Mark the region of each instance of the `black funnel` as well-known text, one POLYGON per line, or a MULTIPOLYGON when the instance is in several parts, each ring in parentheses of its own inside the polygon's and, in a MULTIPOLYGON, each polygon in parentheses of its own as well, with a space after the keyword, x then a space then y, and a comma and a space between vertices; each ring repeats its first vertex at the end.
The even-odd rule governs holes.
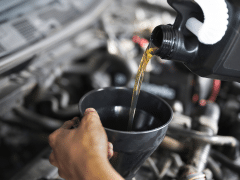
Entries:
POLYGON ((127 130, 128 121, 133 89, 118 87, 111 87, 92 91, 83 96, 79 104, 81 114, 84 114, 85 109, 91 107, 97 110, 108 137, 108 141, 112 142, 114 151, 114 155, 111 159, 110 162, 117 172, 122 175, 125 179, 129 180, 133 178, 138 170, 145 161, 156 149, 160 144, 164 138, 169 124, 173 115, 171 107, 162 99, 152 94, 142 91, 140 93, 133 125, 133 131, 129 132, 127 130))

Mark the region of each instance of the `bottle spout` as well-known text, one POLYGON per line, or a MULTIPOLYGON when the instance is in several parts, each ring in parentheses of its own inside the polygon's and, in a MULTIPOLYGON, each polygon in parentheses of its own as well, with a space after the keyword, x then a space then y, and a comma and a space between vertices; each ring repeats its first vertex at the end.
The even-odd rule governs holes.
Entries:
POLYGON ((177 61, 184 62, 191 60, 196 54, 198 49, 198 45, 196 43, 192 44, 192 42, 190 42, 186 41, 182 33, 176 29, 171 25, 160 25, 156 27, 155 28, 151 35, 150 41, 150 45, 158 48, 155 52, 154 50, 154 55, 156 55, 162 58, 162 59, 173 60, 177 61), (186 48, 190 46, 190 49, 186 48))
POLYGON ((158 48, 159 49, 154 52, 154 55, 157 55, 164 59, 169 59, 174 49, 174 46, 176 43, 177 36, 176 38, 177 33, 173 28, 172 26, 168 25, 161 25, 156 27, 155 28, 152 33, 150 41, 151 45, 151 46, 155 47, 154 46, 158 48))

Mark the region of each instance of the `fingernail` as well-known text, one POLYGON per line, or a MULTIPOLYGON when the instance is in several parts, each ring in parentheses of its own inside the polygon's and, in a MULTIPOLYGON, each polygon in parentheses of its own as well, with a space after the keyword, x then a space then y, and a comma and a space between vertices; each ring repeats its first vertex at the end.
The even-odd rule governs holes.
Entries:
POLYGON ((108 142, 108 145, 109 149, 113 149, 113 144, 110 142, 108 142))
POLYGON ((85 110, 84 114, 86 114, 90 112, 95 112, 97 111, 93 108, 89 108, 85 110))
POLYGON ((113 150, 109 150, 108 153, 108 159, 110 159, 113 155, 114 151, 113 153, 113 150))

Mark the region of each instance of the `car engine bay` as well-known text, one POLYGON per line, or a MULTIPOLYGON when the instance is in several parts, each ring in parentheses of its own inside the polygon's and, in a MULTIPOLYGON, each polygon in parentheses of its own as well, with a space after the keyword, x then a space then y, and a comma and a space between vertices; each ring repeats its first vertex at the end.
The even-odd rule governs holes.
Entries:
MULTIPOLYGON (((0 180, 60 180, 57 169, 49 163, 48 158, 52 150, 48 144, 48 136, 66 121, 80 115, 78 107, 78 103, 81 97, 90 90, 112 86, 124 86, 133 88, 138 66, 154 27, 160 24, 169 24, 174 22, 177 13, 164 1, 156 0, 120 0, 116 1, 106 0, 45 0, 41 1, 33 0, 10 1, 4 0, 0 2, 0 85, 0 180)), ((170 104, 174 112, 174 116, 165 138, 160 146, 144 164, 137 173, 136 180, 154 180, 161 179, 165 180, 182 179, 186 170, 192 169, 193 175, 187 179, 239 180, 240 171, 239 149, 240 131, 240 84, 236 82, 228 82, 204 78, 197 76, 180 63, 164 60, 154 56, 148 65, 141 89, 161 97, 170 104), (195 168, 202 172, 197 174, 195 168)))

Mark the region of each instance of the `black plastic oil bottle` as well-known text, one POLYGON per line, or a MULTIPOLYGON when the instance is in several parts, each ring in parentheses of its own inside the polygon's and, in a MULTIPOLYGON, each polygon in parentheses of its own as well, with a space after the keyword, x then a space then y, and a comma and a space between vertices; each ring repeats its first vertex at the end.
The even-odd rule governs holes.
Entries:
POLYGON ((186 23, 189 18, 194 17, 203 23, 204 19, 204 15, 200 6, 192 0, 168 0, 169 5, 177 11, 177 16, 174 25, 161 25, 156 27, 153 31, 151 37, 151 42, 160 49, 155 53, 163 59, 179 61, 184 63, 186 67, 196 74, 203 77, 218 79, 226 81, 236 81, 240 82, 240 0, 225 0, 227 4, 229 17, 228 28, 223 38, 215 44, 211 45, 207 45, 200 43, 197 37, 186 28, 186 23))

